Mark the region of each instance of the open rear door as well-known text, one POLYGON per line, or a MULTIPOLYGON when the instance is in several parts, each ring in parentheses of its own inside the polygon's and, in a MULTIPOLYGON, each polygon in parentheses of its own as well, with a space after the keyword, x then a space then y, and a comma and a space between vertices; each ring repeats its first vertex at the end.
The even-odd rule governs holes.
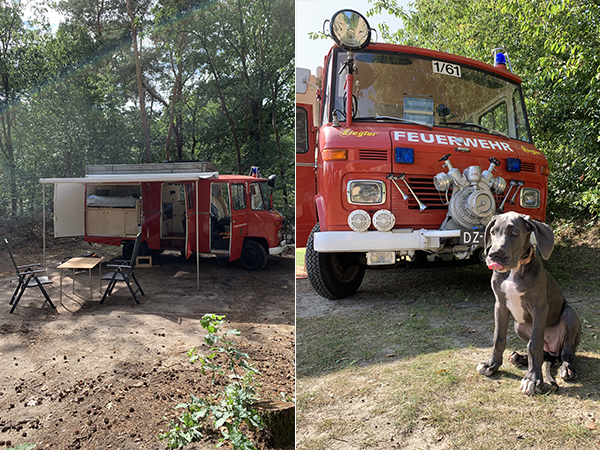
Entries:
POLYGON ((55 183, 54 188, 54 237, 76 237, 85 235, 85 184, 81 183, 55 183))
POLYGON ((185 235, 186 240, 185 244, 186 254, 186 258, 189 258, 192 254, 197 252, 197 229, 196 222, 198 218, 196 201, 197 197, 197 182, 187 182, 185 185, 185 197, 187 216, 185 235))

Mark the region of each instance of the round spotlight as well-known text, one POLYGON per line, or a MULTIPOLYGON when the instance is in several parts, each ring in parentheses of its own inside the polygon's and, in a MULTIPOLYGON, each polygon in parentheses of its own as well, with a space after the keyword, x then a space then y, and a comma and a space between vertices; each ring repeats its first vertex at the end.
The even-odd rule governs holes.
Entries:
POLYGON ((371 29, 366 19, 359 13, 353 10, 341 10, 334 14, 330 22, 330 35, 341 48, 347 51, 360 51, 369 45, 371 37, 371 29))
POLYGON ((376 212, 373 217, 373 224, 376 229, 383 232, 390 231, 395 224, 395 217, 392 212, 384 209, 376 212))
POLYGON ((371 223, 371 217, 366 211, 362 210, 356 210, 352 211, 348 217, 348 224, 353 231, 361 232, 366 230, 370 227, 371 223))

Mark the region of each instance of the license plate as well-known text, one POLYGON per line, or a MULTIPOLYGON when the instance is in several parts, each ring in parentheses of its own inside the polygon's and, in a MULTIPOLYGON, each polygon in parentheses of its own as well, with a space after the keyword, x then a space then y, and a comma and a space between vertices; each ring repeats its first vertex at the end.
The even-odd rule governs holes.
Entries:
POLYGON ((484 232, 482 231, 473 230, 471 231, 461 230, 460 241, 461 245, 482 245, 484 238, 484 232))

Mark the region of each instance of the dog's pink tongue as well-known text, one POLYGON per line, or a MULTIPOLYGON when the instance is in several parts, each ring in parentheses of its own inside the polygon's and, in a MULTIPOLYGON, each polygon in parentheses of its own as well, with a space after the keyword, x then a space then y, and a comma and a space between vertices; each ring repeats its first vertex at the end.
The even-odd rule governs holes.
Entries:
POLYGON ((492 262, 488 264, 488 268, 491 270, 502 270, 504 267, 498 263, 492 262))

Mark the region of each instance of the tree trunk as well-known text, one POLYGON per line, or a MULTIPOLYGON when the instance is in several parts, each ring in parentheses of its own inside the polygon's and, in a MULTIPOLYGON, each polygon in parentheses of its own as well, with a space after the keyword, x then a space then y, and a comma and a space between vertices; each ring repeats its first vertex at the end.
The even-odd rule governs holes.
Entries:
POLYGON ((214 78, 221 107, 223 113, 227 118, 234 143, 234 145, 236 152, 236 157, 238 169, 238 174, 242 175, 241 160, 241 150, 233 118, 228 109, 225 96, 221 88, 221 83, 219 74, 208 49, 208 45, 204 45, 204 50, 207 55, 210 68, 214 78))
POLYGON ((14 150, 12 138, 12 132, 11 111, 8 106, 9 102, 11 87, 8 74, 3 72, 2 77, 2 87, 4 92, 5 102, 2 106, 5 112, 2 117, 3 123, 3 127, 2 131, 4 136, 4 140, 5 148, 2 148, 5 157, 8 170, 8 179, 11 201, 11 216, 17 216, 17 197, 16 170, 16 163, 14 155, 14 150))
POLYGON ((284 201, 285 206, 288 206, 288 201, 286 185, 285 180, 285 162, 282 151, 281 147, 279 131, 278 131, 276 119, 276 111, 277 87, 275 86, 272 90, 272 100, 273 104, 272 115, 272 124, 275 135, 276 141, 276 145, 278 150, 280 165, 280 171, 282 183, 282 190, 284 201))
POLYGON ((261 401, 253 405, 257 410, 263 421, 265 428, 272 437, 277 448, 284 448, 288 447, 293 448, 295 437, 295 403, 279 401, 261 401))
POLYGON ((145 92, 143 87, 141 67, 139 57, 137 38, 137 32, 135 24, 135 17, 131 5, 131 0, 127 0, 127 11, 131 21, 132 29, 132 38, 134 55, 136 70, 138 90, 142 125, 145 143, 145 158, 147 163, 152 162, 150 139, 145 107, 145 92))

